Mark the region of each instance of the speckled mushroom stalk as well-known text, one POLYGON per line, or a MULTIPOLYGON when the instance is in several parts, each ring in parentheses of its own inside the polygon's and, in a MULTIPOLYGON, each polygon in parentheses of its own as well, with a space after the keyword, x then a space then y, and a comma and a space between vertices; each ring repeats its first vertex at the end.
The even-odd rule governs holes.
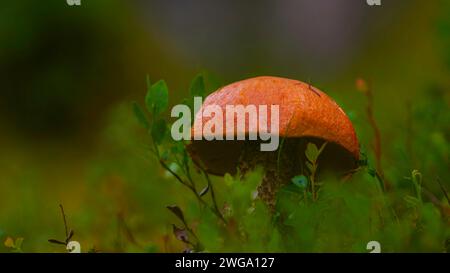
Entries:
POLYGON ((297 140, 287 139, 283 145, 285 149, 282 149, 280 153, 277 151, 263 152, 259 151, 259 142, 248 142, 244 143, 237 167, 241 176, 243 176, 260 165, 263 169, 264 173, 261 183, 258 188, 258 197, 266 203, 272 211, 275 208, 276 194, 281 187, 289 183, 292 177, 302 173, 303 168, 302 164, 303 160, 300 149, 301 145, 297 140))

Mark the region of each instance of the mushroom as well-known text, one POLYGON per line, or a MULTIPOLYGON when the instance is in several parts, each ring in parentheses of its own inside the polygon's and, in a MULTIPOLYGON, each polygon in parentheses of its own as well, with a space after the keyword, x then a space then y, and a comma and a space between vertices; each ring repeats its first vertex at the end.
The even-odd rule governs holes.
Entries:
MULTIPOLYGON (((359 158, 359 146, 355 131, 351 122, 342 109, 327 95, 311 85, 295 80, 277 77, 263 76, 244 80, 227 85, 209 95, 205 100, 200 110, 196 115, 192 129, 193 133, 188 148, 190 154, 194 162, 210 174, 222 176, 227 173, 234 175, 238 172, 243 175, 260 164, 264 171, 264 177, 258 189, 258 195, 273 211, 275 204, 277 191, 284 185, 288 184, 295 175, 301 174, 304 169, 306 144, 313 143, 319 146, 327 141, 327 145, 319 158, 320 169, 339 173, 353 169, 359 158), (269 105, 279 105, 279 136, 284 144, 275 151, 259 151, 259 141, 251 140, 194 140, 194 135, 199 133, 194 131, 195 126, 201 121, 203 125, 210 117, 203 116, 202 111, 209 105, 219 105, 225 113, 225 105, 269 105)), ((248 125, 243 133, 248 134, 248 125)), ((225 119, 234 117, 223 116, 225 119)))

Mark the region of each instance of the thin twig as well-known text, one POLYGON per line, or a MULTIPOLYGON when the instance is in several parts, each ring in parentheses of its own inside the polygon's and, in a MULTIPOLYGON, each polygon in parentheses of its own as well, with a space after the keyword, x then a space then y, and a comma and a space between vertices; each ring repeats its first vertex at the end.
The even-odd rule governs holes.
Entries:
POLYGON ((196 189, 195 184, 190 175, 191 174, 187 175, 190 185, 189 183, 185 181, 165 163, 163 159, 161 159, 159 150, 157 145, 155 141, 153 140, 152 140, 155 152, 155 154, 159 161, 161 166, 172 175, 183 185, 190 189, 194 194, 199 202, 203 205, 207 207, 226 224, 225 220, 221 214, 217 209, 210 206, 200 197, 196 189))
POLYGON ((431 192, 425 188, 422 188, 423 193, 427 196, 432 203, 440 210, 443 217, 449 217, 450 215, 450 209, 446 206, 442 205, 442 204, 438 198, 431 192))
POLYGON ((371 87, 368 82, 365 92, 364 92, 367 98, 368 102, 367 108, 366 110, 369 123, 374 133, 374 139, 373 148, 375 156, 376 163, 376 167, 379 178, 383 184, 383 189, 385 190, 391 187, 389 181, 385 178, 381 160, 382 156, 381 137, 381 133, 374 116, 373 104, 373 95, 371 87))
MULTIPOLYGON (((183 164, 185 168, 186 172, 186 175, 191 184, 196 191, 196 185, 193 179, 192 178, 190 170, 189 165, 186 161, 186 160, 183 159, 183 164)), ((183 157, 187 155, 185 154, 183 154, 183 157)), ((186 153, 185 149, 183 152, 184 153, 186 153)))
POLYGON ((65 232, 65 237, 68 238, 68 228, 67 224, 66 217, 63 206, 61 205, 63 204, 58 205, 60 206, 62 217, 64 222, 65 232))
POLYGON ((168 166, 167 165, 161 158, 159 161, 161 166, 172 175, 182 184, 190 188, 192 187, 184 181, 181 177, 168 166))
POLYGON ((376 161, 376 166, 380 173, 382 174, 381 153, 381 134, 378 126, 375 119, 373 111, 373 97, 372 93, 371 88, 368 88, 366 95, 368 100, 367 113, 369 122, 374 132, 374 150, 376 161))
POLYGON ((159 161, 162 167, 172 175, 182 184, 191 190, 197 198, 203 205, 207 205, 205 201, 198 196, 198 194, 195 189, 191 185, 186 182, 175 172, 161 159, 159 161))
POLYGON ((439 177, 438 176, 436 180, 445 196, 448 204, 450 205, 450 199, 447 191, 444 186, 441 182, 439 177))
POLYGON ((140 248, 142 248, 142 247, 136 240, 131 230, 127 224, 122 213, 120 212, 117 214, 119 229, 123 231, 127 240, 134 245, 140 248))
MULTIPOLYGON (((283 138, 282 139, 278 150, 277 157, 277 173, 280 173, 280 163, 281 153, 284 146, 284 143, 286 139, 285 137, 283 138)), ((286 135, 290 133, 291 126, 291 122, 295 113, 294 111, 291 116, 287 125, 286 134, 286 135)))
POLYGON ((412 115, 412 111, 411 102, 408 100, 406 104, 406 139, 405 141, 406 151, 409 157, 410 157, 413 164, 414 166, 414 159, 412 143, 413 137, 413 128, 412 115))
POLYGON ((218 211, 214 208, 208 205, 205 200, 202 199, 197 192, 194 187, 184 181, 181 177, 168 167, 166 163, 162 160, 159 161, 162 167, 171 174, 182 184, 188 188, 193 192, 197 199, 200 203, 208 208, 225 223, 226 223, 225 219, 223 217, 220 212, 221 211, 218 211))
POLYGON ((426 195, 431 202, 432 203, 440 209, 442 209, 442 206, 439 200, 432 192, 425 188, 422 188, 422 192, 426 195))
POLYGON ((220 211, 219 207, 218 207, 213 186, 208 174, 204 171, 202 170, 207 181, 211 196, 216 213, 223 222, 226 223, 226 221, 221 212, 220 211))
POLYGON ((358 167, 355 168, 345 172, 342 177, 341 181, 345 182, 349 180, 353 175, 362 169, 359 165, 358 167))

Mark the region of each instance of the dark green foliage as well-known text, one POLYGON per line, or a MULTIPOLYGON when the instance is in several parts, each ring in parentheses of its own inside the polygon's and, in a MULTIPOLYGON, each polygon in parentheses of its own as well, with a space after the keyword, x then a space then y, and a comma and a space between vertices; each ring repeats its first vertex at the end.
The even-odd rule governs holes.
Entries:
POLYGON ((161 80, 150 86, 150 82, 151 81, 147 80, 147 94, 145 98, 146 107, 149 112, 155 115, 159 115, 167 109, 169 101, 168 100, 168 88, 164 80, 161 80))

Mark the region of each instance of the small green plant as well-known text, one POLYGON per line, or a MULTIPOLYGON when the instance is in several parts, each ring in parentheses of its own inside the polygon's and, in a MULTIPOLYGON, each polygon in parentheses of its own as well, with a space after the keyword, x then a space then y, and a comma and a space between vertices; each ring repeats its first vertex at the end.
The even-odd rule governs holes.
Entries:
POLYGON ((417 199, 421 204, 423 203, 422 198, 422 174, 417 170, 413 170, 411 176, 412 183, 413 183, 417 199))
POLYGON ((315 201, 317 200, 319 188, 321 184, 317 182, 317 178, 316 176, 318 168, 318 158, 327 145, 327 142, 326 142, 318 149, 316 145, 312 143, 308 143, 306 148, 305 155, 307 159, 306 165, 309 171, 310 188, 312 196, 312 200, 315 201))
MULTIPOLYGON (((175 141, 168 137, 169 133, 168 125, 162 114, 167 110, 169 103, 169 93, 167 85, 163 80, 161 80, 152 85, 147 76, 147 92, 145 99, 146 109, 149 115, 149 117, 135 101, 133 104, 133 111, 138 121, 148 132, 150 137, 151 145, 150 151, 156 158, 161 167, 173 177, 177 181, 188 189, 194 196, 200 205, 209 209, 218 219, 224 223, 226 222, 217 202, 213 185, 207 173, 201 167, 193 165, 188 155, 184 141, 175 141), (206 185, 199 190, 198 182, 194 179, 192 168, 202 175, 206 185), (211 199, 211 205, 204 199, 209 192, 211 199)), ((202 249, 200 242, 191 228, 189 228, 181 210, 177 205, 172 205, 167 207, 184 223, 182 229, 173 225, 173 232, 176 238, 182 241, 198 252, 202 249), (188 237, 193 237, 196 241, 194 244, 188 237)), ((203 76, 198 74, 192 82, 189 91, 190 97, 184 100, 188 105, 192 106, 193 96, 199 96, 204 97, 206 91, 203 76)))

